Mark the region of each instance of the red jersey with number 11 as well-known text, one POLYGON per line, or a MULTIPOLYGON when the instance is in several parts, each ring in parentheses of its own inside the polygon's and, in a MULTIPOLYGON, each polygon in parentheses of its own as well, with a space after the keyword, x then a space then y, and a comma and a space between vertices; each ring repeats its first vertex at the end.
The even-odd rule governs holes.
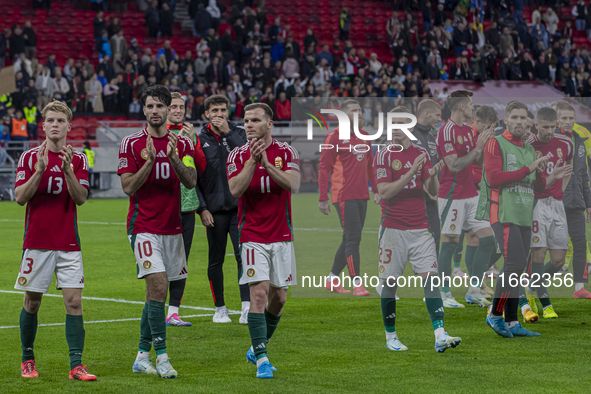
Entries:
MULTIPOLYGON (((279 186, 262 166, 258 165, 247 189, 239 199, 238 210, 240 242, 273 243, 293 240, 291 205, 291 192, 279 186)), ((273 139, 271 145, 267 147, 264 153, 271 164, 283 171, 295 171, 300 172, 299 163, 299 156, 296 150, 288 144, 277 141, 273 139)), ((242 146, 235 148, 229 155, 227 161, 227 170, 228 180, 238 175, 250 158, 250 142, 242 146)))
MULTIPOLYGON (((80 251, 80 241, 78 235, 76 205, 70 195, 64 174, 62 170, 62 160, 59 158, 60 154, 48 151, 48 163, 35 193, 27 204, 26 211, 25 233, 23 249, 32 249, 70 251, 80 251)), ((15 188, 25 184, 37 170, 37 155, 39 148, 34 148, 22 154, 18 164, 15 188)), ((89 175, 87 158, 83 153, 75 152, 71 163, 71 167, 77 179, 84 188, 89 188, 88 175, 89 175)))

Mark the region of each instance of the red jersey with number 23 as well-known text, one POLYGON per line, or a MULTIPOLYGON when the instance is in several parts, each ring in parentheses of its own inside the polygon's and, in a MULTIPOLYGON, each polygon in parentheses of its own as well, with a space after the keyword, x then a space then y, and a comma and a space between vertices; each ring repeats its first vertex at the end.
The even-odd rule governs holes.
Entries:
MULTIPOLYGON (((80 244, 77 225, 77 208, 69 193, 65 176, 62 170, 62 160, 59 158, 60 154, 48 151, 48 165, 42 175, 41 180, 33 197, 28 201, 26 209, 25 235, 23 249, 32 249, 70 251, 80 251, 80 244)), ((37 155, 39 148, 34 148, 22 154, 18 164, 15 187, 24 185, 37 170, 37 155)), ((75 151, 71 164, 74 174, 81 185, 88 189, 89 185, 88 178, 89 173, 88 161, 84 154, 75 151)))
POLYGON ((384 183, 392 183, 402 178, 411 168, 416 158, 423 153, 427 154, 420 170, 413 176, 408 184, 395 196, 387 201, 381 200, 382 216, 382 227, 405 230, 430 228, 426 215, 423 187, 423 181, 430 177, 431 162, 427 150, 412 143, 409 147, 400 152, 391 152, 384 148, 377 152, 374 161, 374 170, 377 184, 384 183))
MULTIPOLYGON (((156 158, 150 173, 144 184, 130 198, 130 203, 127 220, 128 234, 146 233, 164 235, 172 235, 182 233, 181 219, 180 215, 181 197, 180 181, 176 174, 167 155, 168 135, 160 138, 152 137, 156 153, 156 158)), ((148 131, 144 130, 123 138, 120 146, 118 172, 118 176, 127 173, 137 173, 145 163, 148 157, 147 148, 148 131)), ((177 154, 181 160, 188 156, 190 161, 194 161, 194 145, 186 136, 179 136, 177 144, 177 154)))
MULTIPOLYGON (((441 159, 454 154, 459 158, 466 156, 476 147, 476 140, 472 128, 468 125, 456 125, 450 118, 439 130, 437 136, 437 148, 439 156, 441 159)), ((447 199, 465 199, 473 197, 477 195, 477 191, 472 170, 472 163, 454 175, 445 164, 441 173, 440 183, 439 197, 447 199)))
MULTIPOLYGON (((289 241, 293 240, 291 208, 291 192, 279 186, 262 166, 258 164, 247 189, 239 199, 238 210, 240 242, 271 243, 289 241)), ((299 163, 299 156, 296 150, 287 143, 279 142, 273 139, 271 145, 267 147, 265 153, 269 162, 277 168, 283 171, 295 171, 300 172, 299 163)), ((228 181, 239 174, 250 157, 250 142, 242 146, 235 148, 229 155, 227 161, 227 169, 228 181)))
MULTIPOLYGON (((525 142, 533 146, 536 152, 536 159, 545 155, 549 157, 549 160, 546 169, 546 175, 548 176, 553 173, 554 168, 565 164, 565 162, 573 159, 573 146, 572 142, 569 138, 559 134, 554 134, 552 139, 548 143, 544 143, 539 140, 537 135, 532 136, 525 142)), ((556 180, 551 186, 547 188, 541 193, 535 193, 535 199, 541 199, 549 197, 552 197, 557 200, 562 200, 564 195, 562 188, 562 180, 556 180)))

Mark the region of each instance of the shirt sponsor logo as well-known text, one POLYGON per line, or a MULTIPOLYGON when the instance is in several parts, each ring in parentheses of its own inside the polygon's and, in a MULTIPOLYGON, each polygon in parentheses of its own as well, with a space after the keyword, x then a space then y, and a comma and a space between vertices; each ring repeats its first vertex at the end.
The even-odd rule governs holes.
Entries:
POLYGON ((147 160, 148 156, 147 148, 144 148, 141 152, 141 157, 145 160, 147 160))
POLYGON ((16 181, 24 180, 25 178, 25 171, 19 171, 16 176, 16 181))
POLYGON ((84 179, 82 179, 79 181, 81 185, 85 186, 89 186, 89 184, 88 180, 84 179))
POLYGON ((557 150, 557 154, 559 158, 562 158, 563 157, 563 153, 561 149, 562 148, 558 148, 557 150))
POLYGON ((538 243, 540 240, 541 239, 537 236, 534 236, 532 239, 533 243, 538 243))
POLYGON ((148 260, 147 260, 143 262, 143 266, 145 270, 149 270, 152 266, 152 263, 148 260))
POLYGON ((445 146, 445 152, 448 153, 453 150, 453 145, 450 143, 446 143, 445 146))
POLYGON ((396 160, 392 162, 392 168, 395 170, 400 170, 402 168, 402 164, 401 164, 400 160, 396 160))
POLYGON ((464 140, 463 140, 462 136, 458 136, 457 139, 457 140, 459 144, 463 144, 464 140))
POLYGON ((237 171, 236 165, 233 163, 232 163, 228 165, 228 175, 230 175, 235 172, 237 171))
POLYGON ((18 284, 21 286, 23 286, 27 285, 28 282, 26 278, 21 276, 18 280, 18 284))
POLYGON ((118 169, 127 168, 128 166, 128 162, 127 158, 120 158, 119 160, 119 164, 118 169))
POLYGON ((278 157, 275 158, 275 167, 279 169, 282 169, 283 167, 283 163, 282 158, 278 156, 278 157))
POLYGON ((379 168, 377 171, 377 179, 379 179, 387 177, 387 176, 385 168, 379 168))
POLYGON ((246 275, 250 278, 254 277, 255 273, 255 270, 251 268, 249 268, 246 273, 246 275))
POLYGON ((291 168, 295 169, 299 171, 300 170, 299 165, 295 163, 290 162, 288 163, 287 164, 287 168, 291 168))

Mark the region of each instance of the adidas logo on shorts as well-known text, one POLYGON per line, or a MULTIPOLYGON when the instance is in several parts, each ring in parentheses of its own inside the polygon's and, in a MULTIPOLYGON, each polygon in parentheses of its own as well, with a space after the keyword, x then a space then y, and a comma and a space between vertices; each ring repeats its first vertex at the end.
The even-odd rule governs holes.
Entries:
POLYGON ((61 170, 59 166, 58 165, 54 165, 56 166, 52 167, 50 171, 53 172, 61 172, 61 170))
POLYGON ((157 157, 159 157, 163 158, 167 157, 167 156, 164 151, 161 150, 157 155, 157 157))
POLYGON ((432 266, 430 267, 435 269, 438 268, 437 263, 437 262, 434 262, 432 266))
POLYGON ((180 273, 179 275, 187 274, 188 273, 186 268, 183 268, 180 273))
POLYGON ((411 165, 410 161, 407 161, 407 162, 404 167, 405 168, 412 168, 412 163, 411 165))

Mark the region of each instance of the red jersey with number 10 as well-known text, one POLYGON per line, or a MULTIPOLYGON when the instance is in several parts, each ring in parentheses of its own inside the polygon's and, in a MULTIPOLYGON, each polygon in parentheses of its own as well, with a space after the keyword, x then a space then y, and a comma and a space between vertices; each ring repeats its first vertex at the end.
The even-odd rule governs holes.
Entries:
MULTIPOLYGON (((289 241, 293 240, 291 205, 291 192, 279 186, 262 166, 258 164, 247 189, 239 199, 238 211, 240 243, 250 242, 263 243, 269 243, 289 241)), ((269 162, 277 168, 283 171, 295 171, 300 172, 299 163, 299 156, 296 150, 288 144, 277 141, 273 139, 271 145, 266 148, 265 153, 269 162)), ((250 157, 250 142, 231 151, 227 160, 228 181, 239 174, 250 157)))
MULTIPOLYGON (((457 159, 463 157, 469 154, 476 146, 476 139, 470 125, 456 125, 450 118, 439 130, 437 136, 437 148, 439 156, 442 159, 451 155, 457 155, 457 159)), ((439 197, 447 199, 465 199, 473 197, 477 195, 477 191, 472 170, 472 163, 454 175, 445 164, 441 173, 440 183, 439 197)))
MULTIPOLYGON (((80 241, 78 236, 77 219, 77 208, 69 193, 67 183, 62 168, 63 161, 59 158, 60 154, 48 151, 48 163, 35 193, 27 204, 26 211, 25 233, 23 249, 34 249, 68 251, 80 251, 80 241)), ((39 148, 34 148, 22 154, 18 164, 15 188, 25 184, 37 170, 37 155, 39 148)), ((83 153, 75 152, 71 163, 71 167, 77 179, 84 188, 89 188, 88 175, 89 175, 87 158, 83 153)))
MULTIPOLYGON (((573 146, 572 142, 569 138, 559 134, 554 134, 552 138, 548 143, 544 143, 539 140, 537 134, 531 137, 525 142, 533 146, 536 152, 536 159, 545 155, 549 157, 549 160, 546 169, 546 176, 552 174, 554 168, 565 164, 565 162, 573 159, 573 146)), ((556 181, 549 187, 540 193, 535 193, 535 199, 541 199, 549 197, 553 197, 557 200, 562 200, 564 195, 562 188, 562 179, 556 181)))
POLYGON ((411 143, 409 147, 400 152, 391 152, 385 147, 377 152, 374 161, 374 170, 377 184, 384 183, 392 183, 399 180, 411 169, 415 159, 423 153, 427 154, 422 167, 411 179, 409 183, 395 196, 387 201, 381 200, 382 216, 382 227, 405 230, 430 228, 426 215, 423 187, 423 181, 430 177, 431 162, 427 150, 417 145, 411 143))
MULTIPOLYGON (((152 137, 156 153, 156 158, 150 173, 144 184, 130 198, 130 203, 127 220, 128 234, 146 233, 164 235, 182 234, 181 217, 181 195, 180 182, 167 155, 168 135, 160 138, 152 137)), ((148 134, 146 129, 123 138, 120 146, 118 172, 118 176, 125 173, 137 173, 147 161, 148 155, 146 146, 148 134)), ((177 154, 181 160, 188 156, 194 161, 194 145, 186 136, 179 136, 177 144, 177 154)))

